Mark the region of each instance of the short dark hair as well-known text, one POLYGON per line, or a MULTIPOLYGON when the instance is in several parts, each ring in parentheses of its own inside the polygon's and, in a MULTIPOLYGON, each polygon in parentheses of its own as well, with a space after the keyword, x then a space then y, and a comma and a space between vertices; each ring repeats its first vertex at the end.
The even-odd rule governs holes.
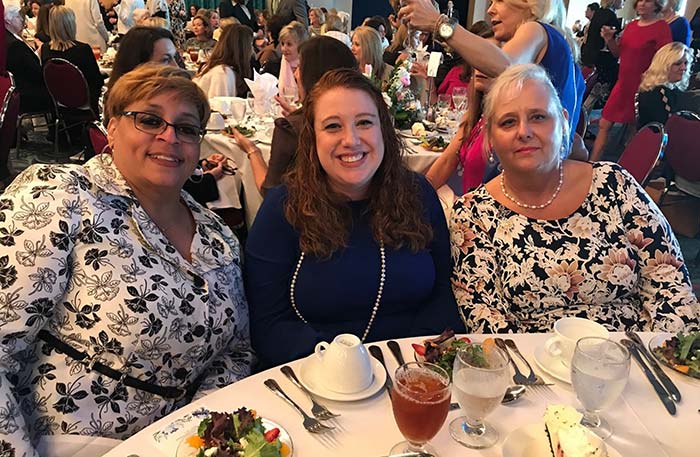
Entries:
POLYGON ((317 36, 302 43, 299 48, 300 58, 300 73, 301 83, 306 94, 310 93, 314 85, 327 71, 341 68, 356 69, 358 64, 354 56, 348 47, 340 41, 334 38, 327 36, 317 36))
POLYGON ((600 9, 600 7, 599 3, 595 2, 594 2, 587 5, 587 8, 594 12, 600 9))

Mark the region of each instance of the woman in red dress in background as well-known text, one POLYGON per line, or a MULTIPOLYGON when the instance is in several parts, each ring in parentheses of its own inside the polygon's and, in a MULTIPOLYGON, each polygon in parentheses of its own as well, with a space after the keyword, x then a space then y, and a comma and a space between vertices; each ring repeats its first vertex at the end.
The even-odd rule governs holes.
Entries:
POLYGON ((590 158, 593 162, 599 160, 607 140, 608 133, 614 123, 635 124, 634 98, 640 84, 642 73, 648 68, 656 51, 666 44, 672 41, 671 32, 667 23, 661 18, 660 13, 667 0, 636 0, 635 5, 639 18, 628 24, 618 42, 614 36, 615 30, 607 25, 602 28, 601 33, 611 53, 620 58, 619 77, 604 107, 599 124, 599 129, 590 158))

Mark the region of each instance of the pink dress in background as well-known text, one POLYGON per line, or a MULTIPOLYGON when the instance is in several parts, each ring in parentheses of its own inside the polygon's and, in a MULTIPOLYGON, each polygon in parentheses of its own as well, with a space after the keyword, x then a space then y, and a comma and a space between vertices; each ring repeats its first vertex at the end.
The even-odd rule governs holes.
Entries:
POLYGON ((437 94, 446 94, 451 95, 454 88, 457 87, 469 87, 469 81, 463 81, 459 78, 463 71, 463 65, 457 65, 451 68, 440 85, 437 90, 437 94))
POLYGON ((619 123, 633 123, 635 119, 634 98, 640 84, 642 73, 647 70, 657 50, 672 40, 670 28, 666 22, 661 20, 646 26, 639 26, 639 20, 634 20, 623 31, 619 44, 620 63, 618 80, 613 89, 603 109, 602 116, 606 120, 619 123))
POLYGON ((484 121, 482 117, 477 123, 471 131, 467 140, 463 142, 458 153, 460 161, 463 167, 463 173, 462 177, 463 191, 465 193, 477 187, 482 184, 486 163, 485 164, 483 143, 484 137, 484 121))

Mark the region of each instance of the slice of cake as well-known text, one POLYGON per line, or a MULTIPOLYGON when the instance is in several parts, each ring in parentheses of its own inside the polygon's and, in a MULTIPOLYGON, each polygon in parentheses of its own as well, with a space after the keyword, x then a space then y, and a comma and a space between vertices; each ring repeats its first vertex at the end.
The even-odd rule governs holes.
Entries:
POLYGON ((588 431, 580 423, 583 416, 572 407, 564 405, 549 405, 544 414, 545 430, 548 436, 553 457, 608 457, 604 442, 588 431))

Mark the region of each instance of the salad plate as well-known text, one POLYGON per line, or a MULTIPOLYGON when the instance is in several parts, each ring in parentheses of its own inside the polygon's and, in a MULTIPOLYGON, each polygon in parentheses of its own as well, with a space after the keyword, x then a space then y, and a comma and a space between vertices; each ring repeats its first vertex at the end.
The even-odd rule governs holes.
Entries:
MULTIPOLYGON (((286 454, 282 454, 283 457, 293 457, 294 452, 292 439, 288 432, 280 425, 266 418, 261 418, 262 425, 266 431, 275 429, 279 429, 279 434, 278 439, 287 446, 289 450, 286 454)), ((197 455, 198 449, 193 447, 188 443, 188 439, 198 433, 199 424, 192 426, 181 440, 178 445, 175 457, 196 457, 197 455)))
MULTIPOLYGON (((542 457, 551 456, 552 454, 544 423, 536 423, 521 427, 509 433, 505 438, 502 449, 502 457, 542 457)), ((606 445, 608 457, 622 457, 621 454, 614 449, 610 445, 606 445)), ((588 431, 589 434, 599 441, 603 445, 603 441, 592 432, 588 431)))
POLYGON ((552 356, 545 350, 544 345, 539 345, 534 352, 534 357, 537 364, 544 372, 553 377, 568 384, 571 384, 571 375, 570 368, 563 364, 561 358, 552 356))
POLYGON ((356 401, 371 397, 384 387, 386 380, 386 371, 379 361, 371 357, 373 376, 371 384, 365 390, 350 394, 341 393, 330 390, 323 385, 320 374, 320 361, 316 355, 312 354, 302 362, 299 374, 299 380, 304 387, 317 396, 330 400, 343 402, 356 401))
POLYGON ((648 345, 649 350, 660 363, 685 376, 696 379, 700 379, 700 332, 690 332, 686 334, 680 333, 677 335, 670 333, 665 333, 657 334, 649 340, 648 345))

